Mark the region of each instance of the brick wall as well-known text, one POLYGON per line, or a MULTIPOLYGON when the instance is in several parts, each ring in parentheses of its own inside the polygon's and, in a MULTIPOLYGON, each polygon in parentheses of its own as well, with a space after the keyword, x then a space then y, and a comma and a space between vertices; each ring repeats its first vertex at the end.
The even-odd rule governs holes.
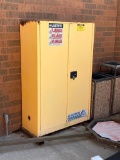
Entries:
POLYGON ((115 50, 115 60, 120 62, 120 0, 118 0, 118 7, 117 20, 117 24, 116 33, 116 37, 115 50))
MULTIPOLYGON (((95 31, 95 38, 94 57, 93 70, 95 71, 99 70, 99 63, 110 60, 114 60, 114 52, 115 36, 116 26, 117 4, 117 0, 1 0, 0 3, 0 135, 5 134, 5 126, 4 122, 3 113, 8 113, 10 118, 9 125, 9 131, 11 132, 17 129, 21 126, 21 80, 20 71, 21 73, 20 66, 20 44, 19 29, 19 25, 21 20, 32 20, 36 19, 45 20, 73 21, 90 22, 95 22, 96 26, 95 31)), ((117 41, 116 44, 117 47, 117 41)))

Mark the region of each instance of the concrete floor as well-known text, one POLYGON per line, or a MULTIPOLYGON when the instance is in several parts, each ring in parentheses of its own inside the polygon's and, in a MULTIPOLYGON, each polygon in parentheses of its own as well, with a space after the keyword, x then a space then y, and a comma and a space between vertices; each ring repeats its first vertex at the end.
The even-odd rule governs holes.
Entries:
MULTIPOLYGON (((41 146, 39 146, 35 144, 28 144, 13 146, 0 147, 0 160, 90 160, 92 159, 90 158, 98 155, 102 157, 104 159, 112 155, 117 152, 117 149, 113 147, 107 145, 96 141, 97 140, 93 137, 89 138, 79 138, 66 140, 54 141, 49 142, 45 142, 45 144, 41 146)), ((79 126, 69 128, 59 132, 55 133, 55 135, 71 133, 77 133, 85 130, 85 127, 78 125, 79 126)), ((6 138, 7 137, 0 137, 0 141, 7 140, 7 139, 12 140, 23 138, 27 138, 23 133, 19 132, 18 133, 14 133, 10 135, 6 138)))

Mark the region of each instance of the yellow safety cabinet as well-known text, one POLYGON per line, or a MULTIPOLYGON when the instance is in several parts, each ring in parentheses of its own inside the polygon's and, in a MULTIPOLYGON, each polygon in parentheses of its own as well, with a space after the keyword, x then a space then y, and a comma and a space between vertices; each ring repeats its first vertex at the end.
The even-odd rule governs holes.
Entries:
POLYGON ((42 136, 47 134, 67 127, 90 119, 90 108, 91 86, 92 61, 93 53, 94 28, 94 24, 90 23, 80 23, 64 22, 42 21, 36 22, 28 22, 20 24, 21 48, 21 61, 22 83, 22 127, 31 133, 36 136, 42 136))

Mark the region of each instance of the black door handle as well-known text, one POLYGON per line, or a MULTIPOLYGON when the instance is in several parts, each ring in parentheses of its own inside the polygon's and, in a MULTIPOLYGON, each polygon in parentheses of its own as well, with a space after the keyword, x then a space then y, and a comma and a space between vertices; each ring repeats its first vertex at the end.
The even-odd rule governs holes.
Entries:
POLYGON ((70 78, 74 80, 76 77, 77 79, 77 71, 73 71, 71 72, 70 73, 70 78))

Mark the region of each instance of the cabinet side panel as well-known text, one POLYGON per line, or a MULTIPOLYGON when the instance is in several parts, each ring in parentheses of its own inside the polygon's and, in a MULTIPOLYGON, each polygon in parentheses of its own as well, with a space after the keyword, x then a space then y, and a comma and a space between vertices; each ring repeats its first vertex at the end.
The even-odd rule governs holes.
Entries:
POLYGON ((91 95, 92 93, 92 75, 93 61, 93 54, 94 40, 94 35, 95 25, 93 22, 92 27, 91 35, 92 33, 91 47, 91 52, 90 56, 91 54, 90 63, 90 69, 89 67, 90 71, 89 77, 90 75, 89 79, 90 77, 89 85, 90 99, 88 101, 88 105, 90 108, 88 108, 89 112, 88 113, 90 118, 91 114, 90 116, 91 112, 91 106, 92 101, 91 103, 92 99, 91 95))
POLYGON ((26 23, 23 27, 22 25, 20 26, 21 46, 21 66, 22 86, 22 127, 24 128, 36 136, 39 136, 40 128, 40 95, 38 99, 38 96, 40 88, 40 75, 39 70, 40 72, 39 63, 40 58, 39 55, 39 47, 38 43, 39 39, 39 33, 38 35, 39 29, 39 24, 36 22, 28 22, 30 23, 26 23))

